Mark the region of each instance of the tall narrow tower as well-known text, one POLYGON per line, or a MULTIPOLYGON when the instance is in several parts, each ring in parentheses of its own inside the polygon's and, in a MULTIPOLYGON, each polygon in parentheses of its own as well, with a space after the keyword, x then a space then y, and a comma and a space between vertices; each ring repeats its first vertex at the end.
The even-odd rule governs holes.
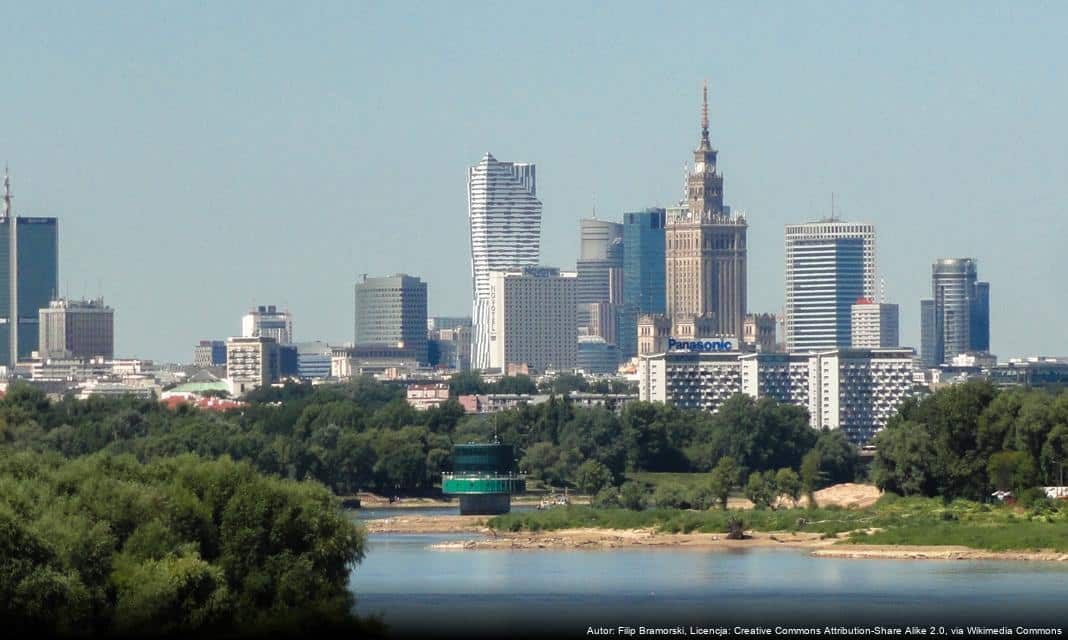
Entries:
POLYGON ((723 203, 723 177, 716 171, 717 152, 709 141, 707 83, 703 92, 701 135, 698 148, 694 152, 694 167, 687 175, 686 198, 678 207, 669 209, 666 230, 666 298, 668 315, 675 319, 685 316, 712 317, 717 334, 741 338, 747 306, 747 223, 743 215, 733 213, 723 203))

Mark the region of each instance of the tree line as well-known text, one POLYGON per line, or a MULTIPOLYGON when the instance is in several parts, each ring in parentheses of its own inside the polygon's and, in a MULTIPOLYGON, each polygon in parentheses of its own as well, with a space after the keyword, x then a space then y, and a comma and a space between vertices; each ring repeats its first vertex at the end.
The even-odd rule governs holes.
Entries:
POLYGON ((872 470, 873 479, 882 488, 899 494, 987 499, 995 489, 1034 493, 1036 486, 1062 485, 1063 466, 1068 456, 1068 390, 1056 392, 1023 388, 998 389, 983 380, 943 388, 926 398, 907 401, 874 440, 876 452, 872 470))

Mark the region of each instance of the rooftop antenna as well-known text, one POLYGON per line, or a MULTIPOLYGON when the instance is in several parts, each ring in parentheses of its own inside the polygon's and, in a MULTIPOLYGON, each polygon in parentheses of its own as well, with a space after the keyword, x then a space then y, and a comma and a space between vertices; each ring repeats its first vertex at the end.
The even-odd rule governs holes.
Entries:
POLYGON ((838 220, 836 218, 835 203, 835 194, 832 190, 831 195, 830 221, 834 222, 838 220))
POLYGON ((10 180, 8 167, 5 163, 4 174, 3 213, 1 218, 6 219, 11 216, 12 208, 11 201, 12 203, 12 198, 10 186, 10 180))

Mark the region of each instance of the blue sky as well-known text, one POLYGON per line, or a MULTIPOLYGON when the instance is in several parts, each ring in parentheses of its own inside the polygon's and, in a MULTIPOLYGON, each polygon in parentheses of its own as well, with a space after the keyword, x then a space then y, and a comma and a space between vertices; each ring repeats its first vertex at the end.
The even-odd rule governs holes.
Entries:
POLYGON ((240 315, 255 303, 290 307, 297 339, 352 340, 352 286, 358 274, 412 273, 428 281, 432 315, 469 314, 471 288, 464 171, 483 154, 538 164, 544 263, 572 268, 578 251, 578 220, 595 209, 602 218, 679 199, 683 166, 697 140, 701 81, 709 79, 712 140, 719 151, 727 202, 750 215, 750 310, 779 312, 783 297, 783 225, 826 216, 833 191, 842 217, 876 223, 878 263, 889 301, 901 304, 903 342, 918 344, 920 298, 930 294, 930 264, 936 257, 975 257, 992 295, 992 349, 1001 356, 1068 353, 1067 222, 1068 11, 1063 3, 562 3, 338 3, 74 2, 5 4, 0 112, 0 160, 10 163, 18 214, 60 216, 61 288, 70 295, 101 295, 116 308, 116 347, 121 355, 188 361, 195 340, 238 334, 240 315))

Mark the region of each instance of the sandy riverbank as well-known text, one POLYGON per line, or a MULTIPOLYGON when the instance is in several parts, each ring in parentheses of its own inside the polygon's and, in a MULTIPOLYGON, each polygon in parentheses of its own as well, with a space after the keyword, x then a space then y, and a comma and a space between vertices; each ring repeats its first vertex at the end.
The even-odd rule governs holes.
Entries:
POLYGON ((702 533, 664 533, 649 529, 623 529, 579 528, 537 532, 496 532, 486 526, 487 517, 450 515, 432 516, 399 516, 365 521, 369 533, 465 533, 478 534, 479 538, 431 545, 434 549, 451 550, 525 550, 534 549, 589 550, 634 547, 719 549, 725 550, 755 548, 791 548, 808 550, 815 557, 848 559, 990 560, 1068 562, 1068 554, 1052 551, 988 551, 959 546, 915 546, 842 544, 845 534, 835 538, 826 538, 818 533, 796 532, 747 532, 749 538, 742 540, 728 540, 724 534, 702 533))
MULTIPOLYGON (((360 499, 360 508, 367 508, 379 509, 383 508, 394 509, 417 508, 421 509, 430 508, 458 508, 458 500, 447 500, 435 498, 409 497, 390 503, 388 497, 369 493, 360 493, 353 497, 360 499)), ((538 506, 542 500, 540 496, 512 498, 512 506, 538 506)), ((571 498, 571 504, 582 505, 589 504, 589 497, 571 498)))

